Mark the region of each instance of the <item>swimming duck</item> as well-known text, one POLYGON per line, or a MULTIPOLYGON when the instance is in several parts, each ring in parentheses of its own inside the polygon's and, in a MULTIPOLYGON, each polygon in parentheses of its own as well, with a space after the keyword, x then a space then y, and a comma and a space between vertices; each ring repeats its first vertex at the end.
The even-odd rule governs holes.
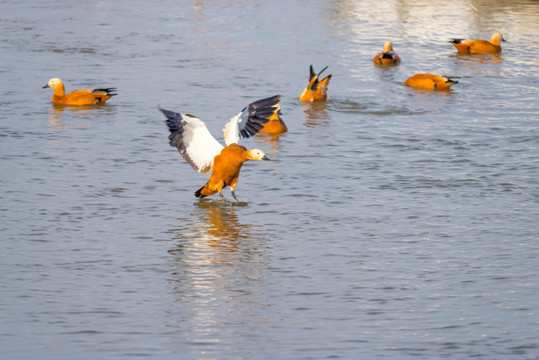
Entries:
POLYGON ((506 41, 503 37, 501 33, 496 33, 491 36, 490 42, 486 40, 480 40, 472 39, 468 40, 464 39, 451 39, 449 42, 453 44, 458 51, 461 52, 477 54, 494 54, 498 53, 502 51, 500 44, 502 41, 506 41))
POLYGON ((425 89, 430 90, 446 90, 450 88, 454 84, 459 82, 446 77, 444 77, 434 74, 416 74, 405 81, 405 85, 412 87, 425 89))
POLYGON ((273 134, 278 134, 282 133, 287 132, 287 127, 280 115, 282 115, 280 108, 280 104, 276 103, 274 107, 273 113, 267 118, 269 120, 265 123, 261 125, 264 127, 258 131, 262 133, 273 134))
POLYGON ((116 88, 104 88, 89 90, 91 89, 81 89, 72 91, 66 95, 64 85, 61 79, 57 78, 51 78, 43 88, 47 88, 49 87, 54 89, 54 93, 52 99, 53 103, 69 105, 91 105, 103 103, 113 96, 117 95, 116 88))
POLYGON ((223 130, 226 147, 219 143, 210 133, 203 121, 193 115, 176 113, 165 109, 160 109, 167 119, 166 124, 170 132, 169 139, 169 144, 177 149, 184 158, 196 171, 204 173, 212 172, 208 182, 194 193, 197 198, 201 198, 218 193, 223 200, 228 201, 222 193, 223 188, 230 186, 232 197, 238 202, 235 192, 241 168, 244 162, 251 160, 269 160, 263 151, 258 149, 248 149, 238 144, 240 138, 247 138, 254 135, 262 129, 263 125, 279 111, 280 94, 253 102, 236 115, 232 117, 223 130))
POLYGON ((307 86, 303 91, 299 98, 300 101, 310 102, 315 101, 322 101, 328 99, 327 91, 327 87, 331 78, 331 74, 319 81, 320 74, 328 68, 327 66, 321 70, 318 74, 315 73, 312 65, 310 65, 310 77, 309 82, 307 86))
POLYGON ((393 50, 392 43, 391 41, 386 41, 384 44, 383 51, 378 53, 373 59, 373 62, 378 65, 392 65, 399 64, 401 60, 397 53, 393 50))

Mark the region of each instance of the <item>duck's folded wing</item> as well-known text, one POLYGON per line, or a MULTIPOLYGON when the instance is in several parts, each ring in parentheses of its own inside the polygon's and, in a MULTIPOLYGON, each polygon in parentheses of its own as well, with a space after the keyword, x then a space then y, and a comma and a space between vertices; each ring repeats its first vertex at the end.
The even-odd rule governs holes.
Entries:
POLYGON ((383 52, 381 58, 385 59, 389 59, 394 60, 396 59, 396 52, 392 51, 388 51, 390 52, 383 52))
POLYGON ((214 157, 220 153, 223 147, 210 133, 203 121, 192 115, 178 113, 163 109, 160 109, 167 118, 166 123, 170 131, 169 140, 170 145, 177 148, 179 152, 190 165, 198 172, 207 173, 212 170, 214 157))
POLYGON ((271 97, 258 100, 250 104, 228 122, 223 130, 226 145, 239 142, 240 138, 247 138, 254 135, 262 129, 264 124, 273 119, 278 120, 281 114, 279 102, 282 95, 276 95, 271 97))
POLYGON ((110 97, 117 95, 117 89, 113 87, 111 88, 103 88, 93 89, 92 92, 94 94, 104 93, 105 94, 108 96, 112 96, 110 97))

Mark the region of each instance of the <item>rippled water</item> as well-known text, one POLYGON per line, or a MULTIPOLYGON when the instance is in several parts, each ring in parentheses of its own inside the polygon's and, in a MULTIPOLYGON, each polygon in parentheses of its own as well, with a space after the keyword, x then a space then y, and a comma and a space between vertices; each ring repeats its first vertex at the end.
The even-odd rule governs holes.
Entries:
POLYGON ((3 2, 0 17, 1 78, 0 177, 0 359, 98 359, 126 358, 177 359, 439 358, 538 359, 539 124, 537 42, 539 3, 531 0, 473 2, 479 14, 465 1, 196 1, 32 2, 3 2), (168 135, 159 106, 200 116, 219 139, 224 123, 250 101, 282 93, 282 111, 290 132, 277 137, 260 136, 244 141, 244 145, 263 149, 273 161, 246 163, 236 193, 246 206, 229 206, 215 196, 198 201, 192 194, 208 177, 194 172, 167 142, 168 135), (120 92, 106 106, 77 108, 52 106, 50 89, 40 89, 50 77, 62 77, 68 89, 113 86, 120 92), (508 41, 501 56, 460 56, 447 40, 452 37, 488 37, 499 30, 508 41), (309 64, 333 74, 328 103, 306 105, 296 100, 307 81, 309 64), (406 88, 402 81, 420 71, 461 77, 452 91, 437 93, 406 88), (373 66, 372 58, 389 39, 404 62, 397 67, 383 69, 373 66))

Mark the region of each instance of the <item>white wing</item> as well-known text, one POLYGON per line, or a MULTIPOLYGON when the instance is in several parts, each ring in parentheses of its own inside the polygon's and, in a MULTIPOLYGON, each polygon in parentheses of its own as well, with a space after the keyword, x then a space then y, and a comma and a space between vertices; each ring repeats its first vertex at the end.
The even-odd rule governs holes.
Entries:
POLYGON ((232 117, 228 123, 227 123, 223 129, 224 135, 224 141, 227 146, 233 143, 239 143, 240 138, 239 125, 240 122, 244 121, 241 116, 243 112, 239 112, 236 116, 232 117))
POLYGON ((223 147, 210 133, 203 121, 192 115, 178 113, 163 109, 160 109, 167 118, 166 123, 170 131, 169 140, 169 144, 177 148, 179 152, 190 165, 198 172, 207 173, 212 170, 214 157, 220 153, 223 147))
POLYGON ((279 102, 281 97, 279 94, 274 96, 256 101, 250 104, 239 113, 230 119, 223 130, 225 143, 227 146, 233 143, 238 143, 241 138, 247 138, 254 135, 263 128, 263 124, 267 123, 272 115, 278 118, 280 114, 280 107, 279 102))

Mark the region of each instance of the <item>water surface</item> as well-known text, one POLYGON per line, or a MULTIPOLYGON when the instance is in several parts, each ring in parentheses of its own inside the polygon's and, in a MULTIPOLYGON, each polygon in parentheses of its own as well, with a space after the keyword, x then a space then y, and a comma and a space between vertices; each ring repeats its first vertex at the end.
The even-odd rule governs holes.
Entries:
POLYGON ((59 2, 51 3, 24 1, 3 3, 0 19, 1 87, 0 162, 3 170, 0 180, 0 359, 110 359, 135 357, 153 359, 281 359, 362 358, 435 359, 439 358, 532 359, 538 358, 538 290, 539 187, 538 25, 539 4, 533 0, 473 2, 479 14, 465 1, 263 1, 59 2), (168 143, 160 107, 198 115, 219 140, 224 123, 251 101, 282 93, 282 112, 290 132, 277 137, 257 136, 242 143, 265 151, 273 161, 245 163, 236 193, 246 206, 229 206, 215 196, 200 201, 192 195, 208 178, 195 172, 168 143), (51 90, 40 89, 52 77, 62 77, 68 89, 116 86, 120 95, 99 107, 63 107, 50 104, 51 90), (489 37, 498 30, 508 40, 501 55, 459 55, 447 40, 453 37, 489 37), (305 104, 296 100, 307 82, 309 64, 333 74, 327 103, 305 104), (417 72, 431 72, 461 77, 451 91, 437 93, 406 88, 402 82, 417 72), (391 39, 403 64, 385 69, 373 66, 372 57, 391 39))

